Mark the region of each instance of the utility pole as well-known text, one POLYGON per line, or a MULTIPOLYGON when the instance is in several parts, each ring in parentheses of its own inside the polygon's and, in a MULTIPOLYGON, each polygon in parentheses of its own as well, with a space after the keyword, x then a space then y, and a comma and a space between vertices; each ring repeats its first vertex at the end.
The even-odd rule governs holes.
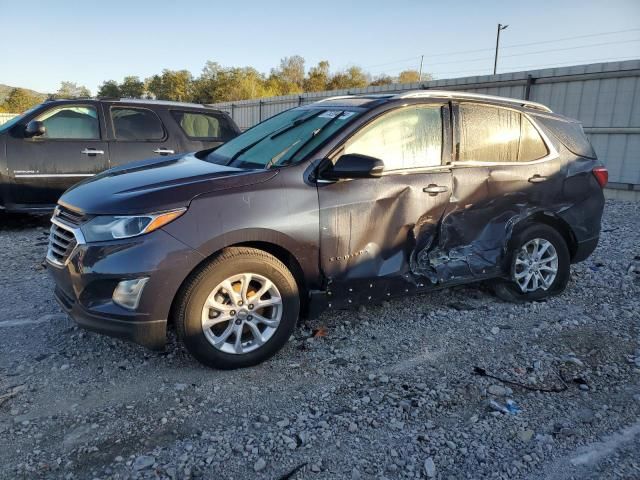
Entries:
POLYGON ((421 83, 422 79, 422 75, 423 63, 424 55, 421 55, 421 58, 419 72, 419 80, 421 83))
POLYGON ((509 26, 507 25, 498 24, 497 30, 496 45, 495 53, 494 66, 493 74, 495 75, 497 72, 498 53, 499 47, 500 34, 501 30, 504 30, 509 26))

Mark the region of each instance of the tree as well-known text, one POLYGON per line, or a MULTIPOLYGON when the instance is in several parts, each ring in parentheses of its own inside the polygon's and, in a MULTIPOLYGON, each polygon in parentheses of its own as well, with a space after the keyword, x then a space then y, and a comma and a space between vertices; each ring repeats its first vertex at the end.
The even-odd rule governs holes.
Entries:
POLYGON ((21 113, 42 102, 42 98, 37 96, 22 88, 13 88, 10 93, 1 106, 2 110, 11 113, 21 113))
POLYGON ((56 98, 67 98, 71 99, 73 98, 88 97, 92 96, 88 88, 82 85, 78 85, 74 82, 66 81, 62 81, 59 89, 55 95, 56 98))
POLYGON ((190 101, 192 98, 193 78, 190 72, 186 70, 173 71, 175 70, 164 69, 161 75, 154 75, 146 80, 146 87, 148 91, 154 95, 157 99, 179 101, 190 101))
POLYGON ((372 81, 371 81, 369 85, 372 86, 379 86, 388 85, 394 83, 394 81, 392 77, 383 74, 377 77, 372 81))
POLYGON ((314 92, 326 90, 329 82, 330 71, 329 70, 329 61, 323 60, 309 70, 309 72, 303 83, 303 90, 306 92, 314 92))
POLYGON ((339 89, 362 88, 367 86, 369 82, 367 76, 361 68, 354 65, 345 71, 334 74, 331 79, 328 85, 329 90, 339 89))
POLYGON ((124 98, 142 98, 144 94, 144 83, 136 76, 126 76, 123 81, 119 86, 120 96, 124 98))
POLYGON ((400 73, 398 77, 398 83, 416 83, 421 81, 419 72, 415 70, 405 70, 400 73))
POLYGON ((108 80, 104 82, 99 88, 97 94, 98 97, 107 98, 119 98, 121 95, 120 89, 117 82, 114 80, 108 80))

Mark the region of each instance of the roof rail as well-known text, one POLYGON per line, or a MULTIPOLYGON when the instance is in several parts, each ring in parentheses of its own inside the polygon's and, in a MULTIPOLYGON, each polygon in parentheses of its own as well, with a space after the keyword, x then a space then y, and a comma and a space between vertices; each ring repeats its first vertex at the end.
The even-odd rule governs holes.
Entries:
POLYGON ((362 93, 358 94, 353 94, 338 96, 329 97, 321 99, 313 103, 320 103, 328 101, 338 100, 342 99, 359 98, 373 98, 371 99, 380 98, 389 98, 394 96, 396 94, 383 93, 375 94, 371 94, 362 93))
POLYGON ((416 91, 410 91, 395 95, 393 98, 399 99, 414 98, 457 98, 466 99, 489 100, 498 102, 514 104, 547 112, 553 112, 550 108, 542 104, 526 100, 490 95, 463 92, 440 90, 418 90, 416 91))

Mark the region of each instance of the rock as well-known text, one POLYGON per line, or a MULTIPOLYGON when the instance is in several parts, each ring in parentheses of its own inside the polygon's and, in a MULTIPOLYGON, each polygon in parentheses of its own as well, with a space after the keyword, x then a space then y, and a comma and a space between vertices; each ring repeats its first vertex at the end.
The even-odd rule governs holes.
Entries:
POLYGON ((155 463, 155 457, 147 455, 141 455, 143 456, 138 456, 135 460, 133 464, 133 470, 139 471, 144 469, 149 468, 155 463))
POLYGON ((487 392, 492 395, 497 396, 506 396, 510 394, 509 389, 499 385, 491 385, 487 388, 487 392))
POLYGON ((259 472, 265 469, 266 467, 266 461, 261 457, 255 462, 254 467, 253 467, 255 472, 259 472))
POLYGON ((532 438, 534 434, 533 430, 528 429, 528 430, 519 431, 517 435, 520 440, 524 442, 529 442, 532 438))
POLYGON ((188 385, 183 383, 176 383, 174 387, 176 391, 181 392, 179 391, 183 391, 187 389, 188 385))
POLYGON ((496 327, 491 328, 491 333, 492 335, 496 335, 500 332, 500 328, 496 326, 496 327))
POLYGON ((354 480, 359 480, 361 479, 361 475, 359 471, 355 466, 352 470, 351 475, 351 479, 354 480))
POLYGON ((427 478, 435 478, 436 474, 436 467, 435 465, 432 457, 428 457, 424 462, 424 468, 427 478))
POLYGON ((286 418, 282 420, 277 422, 276 425, 281 428, 285 428, 285 427, 289 426, 290 423, 288 419, 286 419, 286 418))
POLYGON ((348 431, 351 433, 353 433, 357 431, 358 429, 358 427, 356 423, 352 422, 349 424, 348 431))

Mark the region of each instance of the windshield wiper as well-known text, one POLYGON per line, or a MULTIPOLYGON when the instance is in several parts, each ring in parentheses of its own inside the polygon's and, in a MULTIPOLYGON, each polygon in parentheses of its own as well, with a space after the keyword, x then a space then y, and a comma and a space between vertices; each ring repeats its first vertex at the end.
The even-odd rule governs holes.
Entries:
MULTIPOLYGON (((323 125, 320 127, 312 131, 310 136, 306 141, 301 142, 300 146, 293 151, 284 161, 280 163, 281 166, 290 163, 295 156, 300 151, 323 130, 325 129, 346 112, 344 111, 338 111, 336 115, 323 125)), ((276 162, 273 160, 279 160, 284 154, 279 154, 271 159, 265 168, 266 169, 273 165, 276 162)), ((295 144, 288 148, 291 149, 295 144)))
POLYGON ((311 115, 306 116, 302 118, 299 118, 287 125, 282 127, 274 133, 275 132, 270 132, 257 140, 247 145, 235 153, 229 160, 225 165, 229 166, 241 155, 245 153, 267 138, 273 139, 280 135, 317 116, 326 111, 327 110, 320 110, 317 112, 315 112, 311 115))

